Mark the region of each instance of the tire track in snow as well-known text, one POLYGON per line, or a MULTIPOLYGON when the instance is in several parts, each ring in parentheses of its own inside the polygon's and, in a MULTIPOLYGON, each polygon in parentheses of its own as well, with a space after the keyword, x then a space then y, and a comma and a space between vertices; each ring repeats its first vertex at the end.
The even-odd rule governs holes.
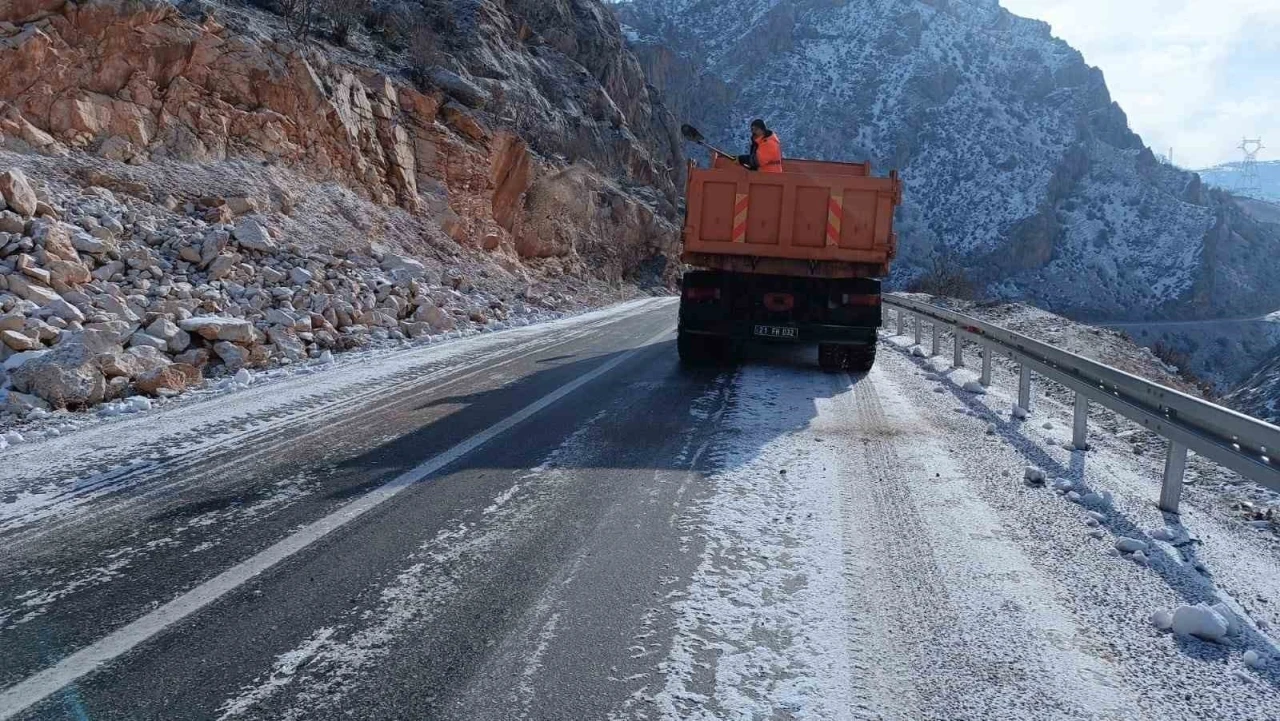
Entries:
POLYGON ((20 590, 22 583, 14 582, 0 594, 0 633, 45 615, 61 600, 127 576, 135 565, 161 552, 187 545, 192 547, 183 555, 190 556, 209 551, 222 545, 251 524, 263 522, 314 492, 318 480, 310 474, 298 473, 273 483, 269 492, 252 499, 248 503, 207 511, 163 531, 163 537, 143 542, 142 529, 135 529, 122 541, 127 544, 95 548, 85 555, 78 556, 80 566, 47 566, 24 569, 13 575, 28 582, 48 584, 20 590))
POLYGON ((1089 652, 1088 634, 1053 600, 1054 586, 1006 539, 998 516, 975 496, 944 445, 912 411, 883 364, 839 402, 846 407, 838 414, 852 419, 851 453, 840 461, 849 487, 846 529, 855 543, 846 556, 860 557, 855 572, 867 590, 864 608, 876 620, 859 628, 874 635, 854 642, 871 646, 860 666, 876 668, 879 697, 874 706, 891 719, 1018 719, 1032 717, 1130 719, 1140 715, 1138 707, 1122 689, 1115 670, 1089 652), (880 399, 883 394, 893 412, 886 413, 880 399))
POLYGON ((1088 635, 1054 600, 1054 587, 1014 545, 1002 539, 999 518, 971 496, 944 442, 924 435, 927 426, 905 409, 898 389, 880 368, 858 381, 816 374, 810 368, 746 367, 737 385, 738 401, 712 451, 722 468, 709 479, 714 491, 699 510, 706 551, 687 590, 668 596, 677 614, 677 636, 663 665, 666 687, 650 697, 663 719, 775 718, 850 719, 1131 719, 1143 715, 1107 663, 1093 654, 1088 635))
POLYGON ((839 380, 804 368, 746 366, 734 380, 734 404, 724 416, 724 427, 707 452, 712 468, 709 496, 698 503, 689 521, 704 543, 699 564, 687 588, 669 593, 665 599, 675 613, 675 637, 660 668, 663 686, 628 707, 628 718, 651 718, 639 701, 651 702, 662 719, 779 718, 850 719, 849 662, 845 641, 847 617, 842 604, 848 590, 840 568, 840 547, 831 543, 839 512, 830 501, 836 489, 825 459, 806 426, 812 419, 815 399, 841 392, 839 380))

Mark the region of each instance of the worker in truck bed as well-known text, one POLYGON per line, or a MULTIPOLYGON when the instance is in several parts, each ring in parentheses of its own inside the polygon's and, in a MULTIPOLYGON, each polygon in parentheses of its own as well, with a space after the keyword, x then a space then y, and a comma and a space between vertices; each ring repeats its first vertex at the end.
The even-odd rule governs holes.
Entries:
POLYGON ((749 169, 769 173, 783 173, 783 157, 780 142, 776 134, 769 130, 762 119, 755 119, 751 125, 751 133, 752 137, 749 155, 743 155, 738 158, 740 164, 749 169))

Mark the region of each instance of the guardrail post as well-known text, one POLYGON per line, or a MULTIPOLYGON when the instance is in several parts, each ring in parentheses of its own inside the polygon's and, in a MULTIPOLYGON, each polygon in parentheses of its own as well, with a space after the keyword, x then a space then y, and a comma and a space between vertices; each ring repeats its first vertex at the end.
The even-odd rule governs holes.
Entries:
POLYGON ((922 341, 922 317, 918 315, 913 315, 914 345, 919 346, 922 341))
POLYGON ((897 335, 901 336, 905 334, 905 319, 906 311, 900 308, 898 311, 897 326, 897 335))
POLYGON ((938 322, 934 321, 931 325, 931 334, 932 340, 931 357, 936 356, 940 354, 940 327, 938 322))
POLYGON ((980 383, 983 387, 987 387, 991 385, 992 371, 991 357, 992 351, 991 345, 987 343, 981 343, 982 367, 980 383))
POLYGON ((1073 434, 1073 446, 1079 450, 1087 450, 1087 426, 1089 406, 1089 400, 1084 394, 1077 392, 1075 396, 1074 421, 1073 434))
POLYGON ((953 332, 954 347, 953 354, 953 367, 959 368, 964 366, 963 349, 963 338, 961 332, 958 327, 953 332))
POLYGON ((1019 370, 1019 380, 1018 403, 1019 407, 1025 411, 1030 412, 1031 392, 1031 368, 1025 363, 1021 363, 1019 370))
POLYGON ((1159 504, 1160 509, 1166 512, 1177 514, 1182 490, 1188 448, 1184 445, 1170 440, 1167 454, 1159 504))

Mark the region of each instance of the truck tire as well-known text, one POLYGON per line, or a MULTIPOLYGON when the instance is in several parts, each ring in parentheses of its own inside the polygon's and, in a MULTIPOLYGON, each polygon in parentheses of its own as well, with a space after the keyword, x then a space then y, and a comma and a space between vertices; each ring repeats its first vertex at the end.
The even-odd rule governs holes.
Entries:
POLYGON ((853 348, 849 350, 849 371, 856 373, 869 373, 874 364, 876 356, 876 345, 871 345, 861 348, 853 348))
POLYGON ((848 366, 848 348, 839 344, 819 344, 818 350, 819 352, 819 366, 824 372, 835 373, 843 371, 848 366))
POLYGON ((714 363, 717 359, 715 339, 679 332, 677 339, 677 350, 682 365, 686 367, 704 367, 714 363))

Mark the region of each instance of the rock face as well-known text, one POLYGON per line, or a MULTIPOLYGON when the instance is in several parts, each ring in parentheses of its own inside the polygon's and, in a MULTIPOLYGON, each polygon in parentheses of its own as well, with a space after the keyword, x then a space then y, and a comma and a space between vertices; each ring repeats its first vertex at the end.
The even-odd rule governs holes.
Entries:
POLYGON ((1125 114, 1111 99, 1102 75, 1043 23, 1014 16, 993 0, 811 2, 807 0, 727 0, 716 5, 716 22, 706 22, 707 3, 696 0, 635 0, 618 6, 635 50, 651 79, 675 109, 721 147, 741 147, 750 118, 763 117, 778 131, 788 156, 872 162, 879 171, 901 170, 906 190, 898 227, 901 246, 892 281, 901 287, 922 278, 937 257, 959 264, 981 292, 996 298, 1030 300, 1043 307, 1088 318, 1217 317, 1269 312, 1280 306, 1280 283, 1266 261, 1280 253, 1280 232, 1241 214, 1231 198, 1203 187, 1195 175, 1161 163, 1128 128, 1125 114))
MULTIPOLYGON (((651 93, 612 13, 596 0, 426 1, 400 20, 418 34, 397 39, 404 74, 352 64, 350 52, 339 62, 322 47, 265 39, 282 27, 280 20, 247 4, 242 13, 228 13, 226 26, 216 16, 188 17, 162 0, 111 0, 76 4, 55 0, 30 0, 0 7, 0 23, 12 23, 0 48, 0 133, 11 147, 54 153, 81 150, 134 165, 166 160, 213 162, 242 157, 285 163, 320 178, 343 182, 373 200, 433 216, 448 236, 461 243, 526 257, 581 256, 586 265, 624 274, 655 255, 670 256, 677 239, 674 201, 683 165, 672 118, 651 93), (592 195, 589 204, 573 203, 574 222, 590 226, 567 230, 547 215, 547 199, 563 197, 565 168, 574 168, 572 192, 592 195), (432 30, 432 18, 450 17, 446 33, 432 30), (658 192, 632 191, 642 185, 658 192)), ((237 196, 203 206, 208 221, 225 222, 259 204, 237 196)), ((248 224, 235 229, 241 247, 267 252, 272 242, 248 224)), ((20 201, 22 215, 34 213, 25 196, 20 201)))

